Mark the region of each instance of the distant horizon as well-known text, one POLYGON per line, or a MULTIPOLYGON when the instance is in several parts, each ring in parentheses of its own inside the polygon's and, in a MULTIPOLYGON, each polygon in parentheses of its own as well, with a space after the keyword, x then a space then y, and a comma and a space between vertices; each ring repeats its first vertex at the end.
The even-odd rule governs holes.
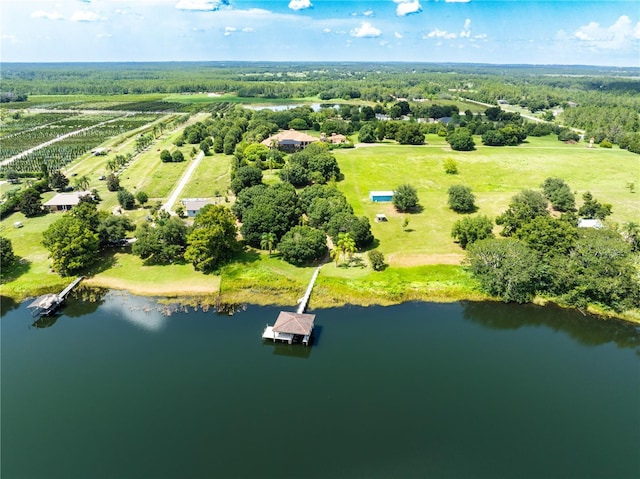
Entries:
POLYGON ((640 67, 640 2, 635 0, 57 0, 3 0, 0 6, 0 57, 3 63, 97 63, 266 61, 279 62, 452 63, 502 65, 581 65, 599 67, 640 67))
POLYGON ((498 63, 476 62, 426 61, 405 61, 397 60, 393 61, 377 60, 366 61, 362 60, 263 60, 148 60, 80 61, 0 61, 0 65, 63 65, 67 64, 80 65, 135 64, 177 64, 181 63, 202 64, 289 64, 331 64, 342 65, 346 64, 417 65, 435 65, 468 66, 507 67, 547 67, 552 68, 556 67, 581 69, 582 68, 597 69, 636 70, 640 71, 640 66, 591 65, 587 64, 546 64, 524 63, 498 63))

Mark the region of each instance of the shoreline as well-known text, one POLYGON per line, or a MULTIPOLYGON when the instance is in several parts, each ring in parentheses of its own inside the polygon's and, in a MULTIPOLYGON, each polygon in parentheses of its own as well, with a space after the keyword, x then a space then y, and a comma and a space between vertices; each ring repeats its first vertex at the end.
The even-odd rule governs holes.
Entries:
MULTIPOLYGON (((222 291, 193 285, 182 287, 175 285, 150 285, 102 278, 88 277, 81 284, 78 290, 107 290, 122 291, 135 296, 155 298, 161 304, 177 304, 185 306, 216 308, 221 311, 231 310, 243 305, 296 307, 300 291, 287 288, 278 288, 277 284, 259 285, 222 291)), ((354 288, 349 295, 319 280, 311 296, 310 304, 313 309, 338 308, 352 306, 389 306, 412 302, 446 303, 469 302, 502 303, 499 299, 493 298, 479 291, 462 294, 459 287, 450 284, 448 288, 427 289, 420 291, 415 289, 407 291, 403 294, 391 295, 359 294, 354 288)), ((550 306, 577 311, 586 316, 593 316, 605 321, 613 319, 640 326, 640 311, 626 311, 622 313, 606 311, 591 305, 585 309, 562 304, 546 298, 536 297, 530 304, 540 306, 550 306)), ((21 297, 2 296, 16 303, 21 303, 43 292, 35 292, 21 297)))

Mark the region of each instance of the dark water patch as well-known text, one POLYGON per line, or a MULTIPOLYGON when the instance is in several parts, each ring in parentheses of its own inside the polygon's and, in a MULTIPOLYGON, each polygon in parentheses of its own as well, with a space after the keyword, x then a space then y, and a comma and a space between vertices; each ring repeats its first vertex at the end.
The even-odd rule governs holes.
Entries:
MULTIPOLYGON (((315 310, 319 334, 313 346, 277 345, 260 341, 263 327, 274 322, 280 308, 251 306, 230 316, 200 309, 164 314, 165 305, 127 294, 109 292, 93 313, 69 316, 64 308, 52 328, 33 329, 25 305, 8 312, 1 321, 2 477, 55 478, 270 478, 434 477, 441 478, 633 478, 640 476, 640 380, 635 329, 561 309, 473 303, 441 304, 412 303, 389 307, 355 307, 315 310)), ((67 308, 82 307, 70 299, 67 308)))

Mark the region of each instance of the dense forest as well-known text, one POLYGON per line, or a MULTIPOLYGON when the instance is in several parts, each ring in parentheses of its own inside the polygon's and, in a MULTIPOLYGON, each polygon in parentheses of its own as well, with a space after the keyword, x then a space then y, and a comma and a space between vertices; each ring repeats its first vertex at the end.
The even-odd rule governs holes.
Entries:
MULTIPOLYGON (((0 71, 1 95, 4 101, 25 101, 31 95, 122 95, 215 92, 232 93, 241 98, 288 99, 318 98, 323 101, 338 100, 386 105, 399 99, 416 100, 447 100, 466 99, 494 105, 503 102, 521 107, 532 113, 550 119, 557 118, 563 125, 585 131, 585 137, 592 137, 599 143, 605 140, 626 148, 640 132, 640 68, 620 68, 606 67, 399 63, 314 63, 178 62, 174 63, 82 63, 52 64, 4 63, 0 71)), ((164 102, 157 101, 147 105, 139 105, 141 109, 159 111, 171 108, 164 102)))

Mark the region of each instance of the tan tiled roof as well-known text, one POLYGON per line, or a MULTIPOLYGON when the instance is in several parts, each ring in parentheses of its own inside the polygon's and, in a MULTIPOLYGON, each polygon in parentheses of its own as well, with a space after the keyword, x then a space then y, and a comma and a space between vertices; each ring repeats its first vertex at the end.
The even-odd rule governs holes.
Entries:
POLYGON ((281 311, 273 327, 274 332, 301 335, 310 335, 313 328, 313 324, 315 319, 315 315, 311 314, 281 311))
POLYGON ((318 138, 312 136, 305 133, 291 129, 282 131, 262 141, 262 145, 263 144, 270 146, 272 141, 274 140, 280 143, 284 141, 290 141, 304 143, 308 143, 318 141, 318 138))

